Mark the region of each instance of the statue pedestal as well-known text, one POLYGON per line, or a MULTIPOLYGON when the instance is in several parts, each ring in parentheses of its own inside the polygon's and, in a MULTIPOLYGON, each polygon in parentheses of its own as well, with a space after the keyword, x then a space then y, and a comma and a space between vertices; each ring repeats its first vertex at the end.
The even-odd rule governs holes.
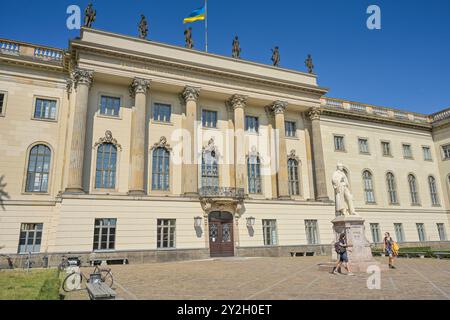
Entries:
MULTIPOLYGON (((367 272, 368 268, 372 266, 376 266, 382 271, 388 270, 388 266, 380 263, 373 258, 369 242, 365 236, 364 218, 357 216, 340 216, 332 221, 335 238, 335 242, 337 242, 341 233, 345 233, 347 238, 347 244, 350 246, 348 250, 349 265, 352 272, 367 272)), ((331 272, 332 268, 336 265, 336 262, 323 264, 319 265, 319 269, 329 271, 331 272)), ((334 250, 334 244, 332 250, 334 257, 338 257, 334 250)))

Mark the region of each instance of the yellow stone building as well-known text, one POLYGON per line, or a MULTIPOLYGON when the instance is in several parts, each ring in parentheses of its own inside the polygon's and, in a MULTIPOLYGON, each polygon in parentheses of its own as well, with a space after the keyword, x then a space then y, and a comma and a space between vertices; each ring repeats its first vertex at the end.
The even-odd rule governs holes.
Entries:
POLYGON ((300 253, 330 254, 334 237, 331 221, 335 217, 334 196, 331 178, 338 162, 344 163, 359 214, 365 218, 367 238, 378 244, 386 231, 404 245, 422 245, 440 247, 448 244, 450 204, 450 108, 431 116, 324 97, 328 90, 318 85, 316 75, 221 56, 93 29, 82 29, 80 37, 71 41, 67 51, 8 40, 0 39, 0 176, 4 185, 0 213, 0 253, 14 256, 19 262, 28 253, 50 257, 50 264, 59 264, 61 254, 78 255, 85 261, 102 257, 126 258, 132 263, 203 258, 214 256, 278 256, 300 253))

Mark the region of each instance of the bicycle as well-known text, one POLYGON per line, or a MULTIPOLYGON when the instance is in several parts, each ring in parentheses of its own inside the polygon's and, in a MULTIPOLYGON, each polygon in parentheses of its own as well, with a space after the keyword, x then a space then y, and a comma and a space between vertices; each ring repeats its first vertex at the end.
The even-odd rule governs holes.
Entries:
MULTIPOLYGON (((80 290, 85 290, 85 284, 83 289, 82 287, 83 283, 90 283, 90 277, 88 277, 82 272, 78 268, 78 271, 74 271, 68 275, 66 277, 63 282, 62 287, 65 292, 68 292, 80 290)), ((96 266, 93 273, 90 275, 99 275, 99 280, 104 283, 111 287, 112 287, 114 282, 112 272, 111 274, 111 269, 107 268, 99 268, 99 266, 96 266)))
POLYGON ((7 255, 1 254, 0 257, 5 257, 7 261, 8 265, 9 270, 10 269, 14 269, 14 265, 11 257, 7 255))

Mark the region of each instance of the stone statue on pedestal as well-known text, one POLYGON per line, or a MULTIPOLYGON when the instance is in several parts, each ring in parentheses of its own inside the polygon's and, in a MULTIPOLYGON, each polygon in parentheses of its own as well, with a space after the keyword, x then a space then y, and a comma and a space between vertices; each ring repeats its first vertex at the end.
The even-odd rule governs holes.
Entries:
POLYGON ((96 11, 93 7, 92 3, 89 3, 85 10, 85 16, 84 23, 84 27, 89 28, 91 28, 93 22, 95 21, 96 17, 96 11))
POLYGON ((351 215, 353 216, 357 216, 354 206, 353 197, 350 191, 348 179, 346 174, 344 171, 344 167, 340 162, 337 166, 337 169, 334 173, 332 177, 332 182, 335 193, 336 216, 347 216, 351 215))
POLYGON ((138 27, 139 34, 139 38, 144 39, 146 39, 148 35, 148 24, 146 19, 144 15, 142 13, 141 15, 141 20, 138 27))
POLYGON ((278 67, 280 62, 280 58, 279 47, 277 46, 273 49, 272 50, 272 57, 271 59, 273 63, 273 66, 278 67))
POLYGON ((238 36, 235 36, 235 37, 232 44, 232 57, 236 59, 240 59, 240 58, 241 51, 240 44, 238 36))
POLYGON ((185 47, 189 49, 191 49, 195 46, 194 45, 192 37, 192 26, 184 31, 185 39, 185 47))

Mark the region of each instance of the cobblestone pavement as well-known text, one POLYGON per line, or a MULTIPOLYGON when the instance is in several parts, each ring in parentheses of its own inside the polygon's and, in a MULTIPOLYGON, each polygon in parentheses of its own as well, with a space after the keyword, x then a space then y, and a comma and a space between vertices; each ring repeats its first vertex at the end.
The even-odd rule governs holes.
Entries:
MULTIPOLYGON (((381 272, 381 289, 369 290, 366 283, 371 274, 359 273, 354 276, 334 275, 327 272, 318 270, 318 263, 328 262, 326 257, 299 257, 297 258, 233 258, 198 261, 119 266, 111 266, 115 283, 113 287, 116 291, 119 299, 172 300, 206 300, 211 299, 236 300, 289 300, 322 299, 330 300, 341 299, 443 299, 450 300, 450 260, 424 259, 398 259, 396 263, 397 269, 381 272)), ((87 299, 86 292, 80 292, 67 296, 68 299, 87 299)), ((92 270, 87 268, 82 271, 87 273, 92 270)), ((386 259, 380 259, 383 263, 387 263, 386 259)))

